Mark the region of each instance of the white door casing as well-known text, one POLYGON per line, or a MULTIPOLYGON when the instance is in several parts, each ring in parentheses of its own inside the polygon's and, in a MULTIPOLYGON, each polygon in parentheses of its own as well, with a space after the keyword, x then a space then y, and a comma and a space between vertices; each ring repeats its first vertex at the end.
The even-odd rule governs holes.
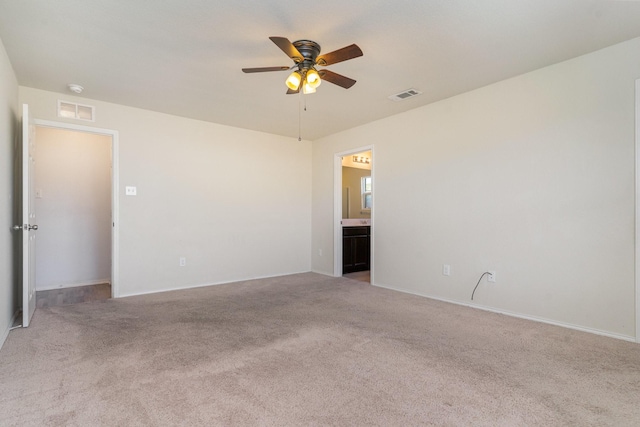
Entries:
POLYGON ((112 218, 111 241, 111 298, 119 298, 119 264, 118 260, 119 248, 119 202, 117 189, 119 188, 119 132, 115 130, 91 127, 87 126, 37 119, 33 119, 33 126, 38 126, 104 135, 111 137, 111 168, 112 172, 111 181, 111 212, 112 218))
MULTIPOLYGON (((372 188, 375 189, 374 160, 375 162, 374 146, 372 145, 337 153, 334 155, 334 277, 342 277, 342 256, 343 252, 342 245, 343 240, 342 235, 342 201, 343 197, 342 192, 342 158, 346 156, 355 154, 367 151, 371 151, 371 172, 372 188)), ((375 230, 374 225, 375 205, 375 190, 372 198, 371 221, 370 260, 370 282, 373 286, 374 282, 375 242, 374 236, 375 230)))
POLYGON ((640 83, 640 79, 635 80, 635 202, 636 206, 635 215, 635 291, 635 318, 636 322, 635 329, 635 336, 636 342, 640 343, 640 169, 640 83))

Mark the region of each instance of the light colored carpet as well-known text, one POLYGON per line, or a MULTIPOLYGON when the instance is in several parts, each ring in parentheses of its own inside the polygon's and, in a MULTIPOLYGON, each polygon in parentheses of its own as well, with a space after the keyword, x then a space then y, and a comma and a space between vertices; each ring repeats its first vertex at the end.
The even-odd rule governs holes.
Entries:
POLYGON ((12 331, 0 353, 0 425, 154 426, 167 425, 252 425, 271 426, 329 425, 550 426, 637 426, 640 422, 640 345, 503 316, 373 287, 358 281, 309 273, 211 287, 36 310, 31 327, 12 331))

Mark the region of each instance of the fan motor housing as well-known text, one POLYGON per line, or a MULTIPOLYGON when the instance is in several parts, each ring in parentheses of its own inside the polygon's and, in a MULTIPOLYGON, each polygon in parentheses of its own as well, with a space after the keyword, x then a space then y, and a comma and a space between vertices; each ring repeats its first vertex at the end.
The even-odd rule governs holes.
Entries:
POLYGON ((307 40, 299 40, 292 43, 300 53, 303 56, 303 60, 298 63, 299 69, 308 69, 312 68, 315 64, 318 56, 321 50, 321 46, 317 43, 313 41, 307 40))

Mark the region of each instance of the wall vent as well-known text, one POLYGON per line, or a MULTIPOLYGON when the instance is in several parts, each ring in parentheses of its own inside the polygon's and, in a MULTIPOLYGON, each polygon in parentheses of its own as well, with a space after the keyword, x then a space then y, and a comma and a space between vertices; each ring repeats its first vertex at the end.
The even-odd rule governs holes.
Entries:
POLYGON ((388 98, 395 101, 401 101, 418 95, 422 93, 423 92, 417 91, 418 90, 412 88, 390 96, 388 98))
POLYGON ((87 105, 79 104, 71 102, 58 100, 58 106, 57 113, 58 117, 74 119, 95 122, 95 107, 87 105))

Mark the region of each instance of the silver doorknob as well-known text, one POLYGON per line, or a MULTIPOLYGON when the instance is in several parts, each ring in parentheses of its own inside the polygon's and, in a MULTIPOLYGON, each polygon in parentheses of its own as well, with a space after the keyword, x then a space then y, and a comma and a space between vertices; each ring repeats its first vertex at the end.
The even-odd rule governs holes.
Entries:
POLYGON ((23 226, 21 225, 14 225, 12 228, 13 231, 18 231, 23 229, 23 226))
POLYGON ((28 230, 36 230, 37 232, 38 228, 38 225, 29 225, 28 228, 28 230))

